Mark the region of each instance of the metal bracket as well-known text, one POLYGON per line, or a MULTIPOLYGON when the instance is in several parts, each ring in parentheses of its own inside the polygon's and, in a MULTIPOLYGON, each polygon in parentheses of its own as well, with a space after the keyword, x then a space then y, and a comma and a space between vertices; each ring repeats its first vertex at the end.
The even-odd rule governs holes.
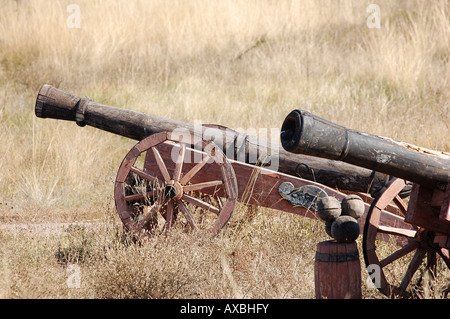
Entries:
POLYGON ((293 184, 289 182, 284 182, 279 185, 278 189, 280 196, 294 206, 298 206, 317 211, 317 204, 319 199, 328 196, 326 192, 322 189, 316 186, 310 185, 303 186, 296 189, 293 184))

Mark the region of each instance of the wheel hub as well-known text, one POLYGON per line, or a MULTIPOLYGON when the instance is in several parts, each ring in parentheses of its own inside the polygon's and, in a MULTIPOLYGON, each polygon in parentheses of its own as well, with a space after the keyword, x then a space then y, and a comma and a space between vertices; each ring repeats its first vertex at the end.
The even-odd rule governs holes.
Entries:
POLYGON ((440 248, 439 247, 438 243, 435 243, 434 240, 436 233, 428 230, 423 229, 419 229, 417 234, 416 237, 417 238, 419 242, 421 247, 427 250, 437 250, 440 248))
POLYGON ((180 183, 173 180, 167 182, 164 191, 164 195, 167 199, 171 200, 173 199, 178 200, 182 197, 183 193, 183 189, 180 183))

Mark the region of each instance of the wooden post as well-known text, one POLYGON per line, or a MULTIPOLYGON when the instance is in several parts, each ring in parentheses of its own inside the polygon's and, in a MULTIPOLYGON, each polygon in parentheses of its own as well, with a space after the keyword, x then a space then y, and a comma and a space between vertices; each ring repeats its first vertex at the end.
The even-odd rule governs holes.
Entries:
POLYGON ((317 245, 315 264, 315 293, 317 299, 361 299, 361 269, 357 244, 356 242, 346 243, 339 243, 333 239, 329 241, 322 242, 317 245))

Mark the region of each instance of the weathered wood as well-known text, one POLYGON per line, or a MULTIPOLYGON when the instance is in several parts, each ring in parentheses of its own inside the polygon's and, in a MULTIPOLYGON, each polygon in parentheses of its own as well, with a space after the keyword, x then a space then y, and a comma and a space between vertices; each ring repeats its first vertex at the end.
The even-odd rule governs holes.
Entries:
POLYGON ((315 263, 315 294, 317 299, 362 299, 361 286, 361 269, 358 250, 356 242, 346 243, 338 243, 335 241, 327 241, 317 244, 315 263))
POLYGON ((117 174, 115 185, 115 198, 116 208, 121 219, 126 228, 137 239, 146 232, 152 233, 153 229, 151 222, 157 211, 165 218, 165 232, 169 231, 176 219, 177 213, 181 211, 192 230, 198 229, 187 203, 215 214, 214 224, 206 226, 209 232, 216 234, 225 226, 233 213, 237 198, 237 192, 234 171, 230 163, 219 149, 207 150, 212 142, 208 141, 202 141, 202 148, 198 151, 206 158, 214 158, 213 162, 208 165, 221 167, 215 170, 216 174, 213 180, 207 180, 202 183, 198 183, 193 180, 199 171, 198 164, 192 168, 184 164, 186 148, 182 147, 180 141, 167 132, 160 132, 152 135, 137 143, 124 158, 117 174), (190 195, 191 189, 183 189, 187 185, 200 190, 216 187, 221 188, 225 203, 218 207, 210 204, 202 199, 190 195), (169 145, 177 151, 181 150, 174 159, 169 154, 161 152, 159 145, 169 145), (150 210, 147 214, 142 210, 136 211, 135 204, 142 206, 148 206, 150 210), (134 166, 143 164, 136 160, 142 155, 145 159, 142 167, 134 166), (145 199, 145 204, 132 202, 140 199, 145 199), (129 194, 135 190, 139 193, 129 194), (142 180, 138 181, 137 174, 142 180))
POLYGON ((294 110, 286 118, 282 126, 281 141, 284 148, 290 152, 321 157, 345 162, 377 171, 397 177, 432 188, 438 188, 444 191, 450 177, 450 154, 426 149, 382 137, 351 130, 302 110, 294 110))
POLYGON ((411 194, 407 212, 405 216, 405 222, 412 224, 412 225, 443 234, 450 234, 450 225, 447 223, 443 223, 439 217, 442 203, 438 206, 433 207, 432 204, 433 195, 435 190, 427 188, 418 184, 414 184, 411 194))
MULTIPOLYGON (((299 206, 294 206, 281 197, 278 189, 281 183, 288 182, 292 183, 295 188, 310 186, 315 186, 319 188, 329 196, 334 196, 339 202, 347 195, 335 189, 309 180, 297 178, 287 174, 271 171, 263 167, 257 167, 246 163, 230 160, 236 176, 238 193, 237 196, 239 202, 246 204, 270 208, 315 219, 319 219, 318 214, 311 209, 299 206)), ((193 186, 202 183, 212 183, 220 179, 220 169, 218 163, 210 163, 202 168, 201 173, 195 175, 191 180, 193 186)), ((386 210, 381 212, 385 225, 396 227, 409 227, 409 224, 403 223, 403 219, 399 214, 399 210, 389 206, 386 210)), ((193 160, 196 158, 200 161, 201 157, 194 154, 200 151, 186 147, 184 154, 183 166, 186 172, 193 168, 197 163, 193 160)), ((156 177, 163 181, 163 177, 158 168, 153 153, 148 152, 146 156, 145 165, 147 171, 152 173, 156 177)), ((173 151, 174 145, 167 143, 161 143, 158 147, 158 151, 164 159, 171 159, 170 155, 173 151)), ((370 208, 371 202, 368 197, 365 203, 364 214, 358 221, 362 230, 364 225, 364 221, 370 208)), ((221 196, 222 193, 212 186, 211 188, 204 188, 200 191, 204 194, 212 195, 216 193, 221 196)), ((176 162, 170 160, 165 162, 170 175, 174 174, 176 162)))
POLYGON ((251 164, 255 164, 260 161, 267 167, 273 170, 319 183, 330 187, 375 195, 384 187, 389 180, 389 176, 371 170, 341 162, 315 157, 290 153, 282 149, 278 143, 272 143, 219 126, 199 126, 174 120, 96 103, 85 97, 81 98, 58 89, 49 85, 44 85, 40 90, 36 100, 35 111, 36 116, 43 118, 51 118, 74 121, 81 126, 87 125, 139 141, 153 134, 165 131, 170 132, 189 132, 197 135, 199 139, 208 139, 212 137, 229 159, 251 164))
POLYGON ((439 217, 439 211, 444 201, 443 192, 437 189, 432 189, 414 183, 407 208, 405 203, 401 202, 397 195, 403 188, 406 182, 401 179, 394 179, 382 194, 374 200, 370 209, 364 227, 363 246, 364 258, 370 274, 373 270, 376 286, 385 296, 394 297, 399 296, 406 297, 412 290, 408 288, 414 274, 418 272, 418 267, 426 258, 425 271, 436 271, 436 259, 438 255, 442 258, 445 264, 450 268, 450 259, 448 255, 450 225, 441 221, 439 217), (384 210, 394 202, 399 206, 400 211, 404 213, 403 225, 390 226, 386 223, 384 210), (389 236, 392 242, 397 243, 398 247, 392 248, 377 245, 377 239, 381 236, 389 236), (392 275, 396 277, 398 273, 402 277, 394 279, 392 275))

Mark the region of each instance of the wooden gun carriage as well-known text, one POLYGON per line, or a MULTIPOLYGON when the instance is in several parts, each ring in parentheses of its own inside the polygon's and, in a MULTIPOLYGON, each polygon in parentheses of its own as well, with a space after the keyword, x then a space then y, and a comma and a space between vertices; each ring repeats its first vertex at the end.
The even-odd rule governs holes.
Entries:
POLYGON ((294 110, 286 118, 283 124, 281 134, 281 142, 286 151, 311 155, 349 163, 395 176, 374 199, 368 212, 364 226, 363 243, 364 259, 372 279, 379 290, 388 296, 404 295, 411 292, 413 279, 423 280, 425 272, 436 278, 439 266, 447 271, 450 266, 449 246, 450 242, 450 154, 426 149, 386 138, 351 130, 304 111, 294 110), (391 211, 403 221, 392 227, 391 221, 387 221, 383 212, 389 205, 397 208, 391 211), (387 235, 400 247, 386 252, 384 245, 377 240, 387 235), (413 182, 409 200, 398 195, 408 182, 413 182))
MULTIPOLYGON (((139 141, 125 156, 118 170, 114 187, 114 198, 118 214, 126 231, 136 237, 147 236, 159 231, 167 232, 174 227, 209 232, 216 235, 232 217, 237 201, 245 204, 265 207, 317 219, 317 205, 320 198, 331 196, 341 201, 349 194, 359 194, 364 200, 364 214, 360 221, 360 226, 372 241, 365 243, 369 264, 377 263, 373 239, 381 233, 400 236, 407 239, 416 238, 419 231, 415 228, 411 229, 411 221, 403 216, 408 211, 399 193, 408 191, 408 184, 404 180, 391 178, 390 173, 355 163, 346 163, 335 159, 322 158, 316 154, 293 154, 291 149, 284 150, 276 143, 271 143, 219 125, 206 125, 198 126, 161 117, 96 103, 87 97, 79 97, 45 84, 40 90, 36 100, 35 113, 38 117, 74 121, 81 127, 87 125, 139 141), (369 225, 362 222, 367 218, 369 225), (398 205, 391 205, 391 200, 398 205)), ((436 193, 438 188, 428 188, 432 193, 423 196, 431 196, 436 203, 448 200, 448 193, 436 193)), ((439 222, 445 229, 432 239, 442 242, 448 239, 448 224, 439 222)), ((423 250, 420 240, 408 245, 392 257, 414 249, 423 250)), ((415 186, 412 194, 425 192, 415 186)), ((383 282, 381 290, 388 293, 383 282)), ((282 132, 282 140, 289 136, 282 132)))
POLYGON ((237 201, 316 218, 316 214, 312 208, 318 196, 332 195, 339 199, 347 194, 336 189, 375 195, 389 182, 389 176, 352 165, 325 159, 286 152, 277 143, 269 143, 219 125, 208 125, 198 126, 169 119, 96 103, 87 97, 78 97, 49 85, 43 85, 36 98, 35 113, 37 117, 74 121, 80 126, 90 126, 139 141, 125 157, 118 171, 115 186, 115 200, 118 212, 126 228, 131 230, 150 229, 152 217, 159 208, 168 221, 166 229, 171 228, 178 211, 191 228, 197 228, 187 203, 213 213, 216 219, 210 230, 215 233, 225 226, 232 214, 237 201), (138 219, 135 210, 138 205, 151 207, 151 212, 140 212, 138 219), (157 197, 160 205, 153 205, 157 197), (164 190, 156 196, 157 189, 164 190), (155 182, 159 187, 151 187, 155 182))

